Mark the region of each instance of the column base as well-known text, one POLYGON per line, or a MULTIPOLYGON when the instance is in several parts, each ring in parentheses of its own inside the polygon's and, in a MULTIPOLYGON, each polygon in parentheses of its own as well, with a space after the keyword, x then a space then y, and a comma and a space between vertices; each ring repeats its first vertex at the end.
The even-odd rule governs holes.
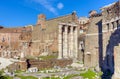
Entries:
POLYGON ((73 62, 76 62, 79 61, 75 58, 73 58, 73 62))
POLYGON ((69 59, 69 57, 62 57, 65 59, 69 59))
POLYGON ((62 59, 61 55, 60 57, 59 55, 57 59, 62 59))

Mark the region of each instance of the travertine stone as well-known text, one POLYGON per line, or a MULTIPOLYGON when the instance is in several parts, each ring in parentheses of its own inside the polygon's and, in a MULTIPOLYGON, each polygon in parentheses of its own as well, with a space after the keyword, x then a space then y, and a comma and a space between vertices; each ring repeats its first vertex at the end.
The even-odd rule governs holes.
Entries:
POLYGON ((74 34, 74 51, 75 55, 74 55, 76 59, 78 55, 78 53, 77 55, 78 51, 78 39, 77 41, 78 36, 77 31, 77 27, 75 27, 74 34))
POLYGON ((70 30, 70 26, 68 26, 68 56, 70 59, 70 52, 71 40, 70 30))
POLYGON ((109 26, 110 31, 111 31, 115 28, 112 27, 114 27, 112 23, 110 21, 109 26))
POLYGON ((58 52, 59 56, 58 54, 58 59, 62 59, 62 25, 59 25, 58 29, 59 27, 58 32, 59 30, 58 39, 58 48, 59 54, 58 52))
POLYGON ((115 20, 114 24, 114 27, 117 28, 118 26, 117 27, 117 22, 115 20))
POLYGON ((78 31, 77 30, 77 26, 73 24, 63 23, 59 25, 59 37, 58 35, 59 41, 58 39, 59 43, 58 48, 59 48, 59 52, 58 56, 59 54, 58 59, 59 59, 63 58, 68 59, 68 58, 77 59, 78 55, 77 52, 78 54, 78 39, 77 41, 78 37, 77 33, 78 31), (63 28, 60 28, 61 27, 63 28))
POLYGON ((70 33, 71 37, 70 42, 71 42, 70 49, 70 57, 73 57, 73 27, 70 27, 70 33))
POLYGON ((67 26, 63 26, 65 27, 65 31, 64 40, 65 38, 64 43, 65 43, 64 46, 65 44, 64 49, 64 58, 68 58, 68 27, 67 26))
POLYGON ((107 24, 104 24, 103 26, 103 30, 105 31, 109 30, 107 28, 107 24))
POLYGON ((120 60, 119 61, 120 56, 120 52, 119 54, 120 49, 119 48, 120 46, 115 46, 114 49, 114 60, 115 66, 114 64, 115 70, 114 71, 115 75, 114 73, 114 78, 112 79, 120 79, 120 76, 119 78, 120 74, 120 68, 119 66, 120 60))

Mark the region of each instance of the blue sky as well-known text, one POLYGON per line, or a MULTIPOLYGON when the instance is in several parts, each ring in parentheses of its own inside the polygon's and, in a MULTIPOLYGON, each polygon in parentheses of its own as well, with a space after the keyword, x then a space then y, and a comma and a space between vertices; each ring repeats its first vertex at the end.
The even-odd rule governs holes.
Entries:
POLYGON ((45 14, 47 19, 58 17, 64 15, 69 14, 74 11, 76 11, 78 16, 80 17, 83 16, 88 16, 88 12, 91 10, 95 10, 99 11, 99 10, 101 7, 116 1, 119 1, 117 0, 1 0, 0 3, 0 25, 7 27, 16 27, 28 25, 35 25, 37 21, 37 16, 42 13, 45 14))

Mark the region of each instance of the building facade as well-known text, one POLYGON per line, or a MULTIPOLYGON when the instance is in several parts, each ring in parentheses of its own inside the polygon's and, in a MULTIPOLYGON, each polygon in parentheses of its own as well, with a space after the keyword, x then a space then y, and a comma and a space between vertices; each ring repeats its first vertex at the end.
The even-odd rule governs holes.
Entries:
POLYGON ((0 28, 0 48, 1 56, 4 57, 8 56, 12 57, 12 54, 19 56, 23 58, 27 56, 32 56, 37 57, 42 55, 43 56, 55 54, 57 54, 59 60, 60 59, 70 59, 77 60, 83 62, 84 66, 85 67, 89 68, 91 67, 95 67, 99 66, 103 72, 103 73, 109 71, 113 74, 114 72, 115 74, 116 79, 119 74, 120 76, 120 68, 118 63, 120 63, 119 57, 120 57, 119 51, 120 51, 119 47, 120 37, 119 38, 120 31, 119 33, 120 25, 120 3, 119 1, 103 7, 102 6, 100 14, 99 12, 98 14, 95 10, 90 11, 89 16, 90 17, 80 17, 79 20, 75 11, 70 14, 63 16, 47 20, 45 15, 43 14, 38 15, 38 20, 36 24, 36 25, 28 27, 13 29, 0 28), (14 53, 10 54, 12 50, 14 53))

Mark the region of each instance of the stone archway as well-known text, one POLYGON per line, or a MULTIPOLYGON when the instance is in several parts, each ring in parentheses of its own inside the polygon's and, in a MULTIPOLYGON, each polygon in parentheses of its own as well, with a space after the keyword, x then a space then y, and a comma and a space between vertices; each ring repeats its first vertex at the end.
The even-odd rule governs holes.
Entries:
POLYGON ((120 77, 117 75, 120 75, 120 25, 111 35, 109 39, 108 45, 106 47, 106 55, 104 60, 103 61, 103 68, 102 66, 103 70, 103 74, 102 76, 103 78, 101 79, 112 79, 110 78, 117 79, 115 78, 120 79, 120 77))

